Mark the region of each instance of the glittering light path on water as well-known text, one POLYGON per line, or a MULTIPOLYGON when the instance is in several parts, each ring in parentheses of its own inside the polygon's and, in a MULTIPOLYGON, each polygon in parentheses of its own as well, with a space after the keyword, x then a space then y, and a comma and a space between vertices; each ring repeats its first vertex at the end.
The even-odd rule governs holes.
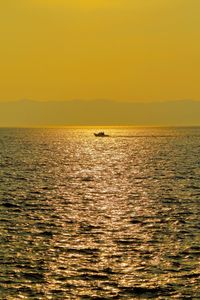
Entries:
POLYGON ((112 138, 94 138, 92 129, 0 129, 0 239, 1 243, 0 252, 1 271, 0 276, 0 299, 131 299, 152 298, 156 299, 199 298, 200 263, 199 259, 200 249, 199 203, 200 195, 200 186, 199 182, 200 168, 199 152, 200 146, 200 129, 196 128, 141 129, 127 128, 108 128, 108 133, 112 138))

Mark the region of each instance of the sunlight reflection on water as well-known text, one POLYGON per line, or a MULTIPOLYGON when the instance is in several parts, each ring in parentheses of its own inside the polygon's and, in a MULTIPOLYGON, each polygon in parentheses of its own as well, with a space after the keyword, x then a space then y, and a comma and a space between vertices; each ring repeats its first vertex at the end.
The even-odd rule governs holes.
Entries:
POLYGON ((104 138, 96 138, 93 134, 98 128, 58 129, 0 129, 0 136, 0 188, 0 218, 1 243, 0 256, 1 261, 0 294, 1 299, 90 299, 130 299, 151 298, 166 299, 188 297, 199 297, 199 278, 200 274, 199 259, 200 250, 199 241, 199 209, 200 189, 199 181, 200 167, 199 155, 200 145, 200 128, 108 128, 104 130, 110 135, 104 138))

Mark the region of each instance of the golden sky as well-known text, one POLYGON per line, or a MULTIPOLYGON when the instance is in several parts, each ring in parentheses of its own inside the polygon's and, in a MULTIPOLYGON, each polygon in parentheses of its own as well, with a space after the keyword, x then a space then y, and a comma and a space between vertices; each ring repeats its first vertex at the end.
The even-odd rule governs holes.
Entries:
POLYGON ((200 89, 199 85, 200 69, 200 0, 194 0, 37 0, 2 0, 0 6, 0 37, 1 41, 0 52, 0 100, 16 100, 25 98, 39 100, 101 99, 108 99, 126 101, 148 101, 186 99, 200 100, 200 89))

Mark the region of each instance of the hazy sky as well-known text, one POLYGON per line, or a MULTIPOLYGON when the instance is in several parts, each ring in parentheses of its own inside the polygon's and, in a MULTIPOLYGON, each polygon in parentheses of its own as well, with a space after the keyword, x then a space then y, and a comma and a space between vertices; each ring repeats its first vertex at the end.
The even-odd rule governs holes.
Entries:
POLYGON ((200 90, 199 86, 200 68, 200 0, 194 0, 37 0, 2 0, 0 6, 0 64, 1 68, 0 77, 0 100, 13 100, 26 98, 38 100, 98 99, 106 99, 130 101, 143 101, 189 99, 200 100, 200 90))

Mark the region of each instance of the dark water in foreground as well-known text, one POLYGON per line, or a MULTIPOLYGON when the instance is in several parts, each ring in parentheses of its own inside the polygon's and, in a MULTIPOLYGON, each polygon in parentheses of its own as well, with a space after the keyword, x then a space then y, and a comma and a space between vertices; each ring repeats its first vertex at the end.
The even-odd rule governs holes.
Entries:
POLYGON ((0 129, 0 299, 149 299, 200 299, 200 128, 176 128, 154 129, 115 128, 106 130, 110 137, 106 138, 97 138, 93 136, 94 129, 0 129))

